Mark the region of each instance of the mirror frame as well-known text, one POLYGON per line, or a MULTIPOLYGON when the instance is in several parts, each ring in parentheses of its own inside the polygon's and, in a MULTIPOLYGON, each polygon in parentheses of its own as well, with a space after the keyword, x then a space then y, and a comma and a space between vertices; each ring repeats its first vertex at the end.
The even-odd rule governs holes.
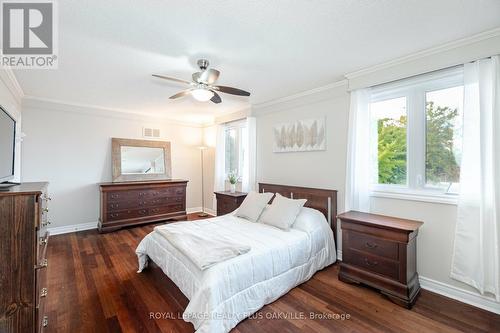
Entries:
POLYGON ((112 181, 115 182, 140 181, 159 180, 168 180, 172 178, 171 165, 171 146, 170 142, 166 141, 138 140, 134 139, 112 138, 112 181), (164 151, 164 166, 165 174, 122 174, 121 161, 121 146, 156 148, 162 148, 164 151))

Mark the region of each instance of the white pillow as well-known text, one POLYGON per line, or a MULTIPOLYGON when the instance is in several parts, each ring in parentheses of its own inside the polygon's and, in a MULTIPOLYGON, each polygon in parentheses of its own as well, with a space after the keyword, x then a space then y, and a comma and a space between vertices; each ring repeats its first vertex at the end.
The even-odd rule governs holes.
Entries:
POLYGON ((271 205, 265 210, 260 219, 259 222, 277 227, 286 231, 288 231, 295 221, 301 209, 307 201, 306 199, 291 199, 284 197, 278 193, 277 193, 271 205))
POLYGON ((306 232, 310 233, 315 231, 322 228, 324 224, 328 226, 328 222, 324 215, 318 210, 306 207, 302 207, 294 223, 291 228, 300 230, 306 232))
POLYGON ((237 217, 241 217, 251 221, 256 222, 259 218, 262 212, 268 203, 271 199, 273 195, 272 193, 259 193, 252 191, 248 193, 248 194, 238 209, 235 214, 237 217))

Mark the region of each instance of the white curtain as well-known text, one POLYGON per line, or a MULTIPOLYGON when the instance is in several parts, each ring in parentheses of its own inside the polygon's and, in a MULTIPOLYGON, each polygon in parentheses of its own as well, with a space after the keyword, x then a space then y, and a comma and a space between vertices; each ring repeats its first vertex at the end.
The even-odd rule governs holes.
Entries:
POLYGON ((255 189, 256 175, 256 117, 246 117, 246 129, 247 130, 243 131, 244 138, 242 138, 243 142, 244 155, 243 159, 244 161, 243 165, 242 180, 242 191, 247 192, 251 191, 255 189))
POLYGON ((369 89, 359 89, 351 92, 351 100, 349 118, 349 124, 346 177, 345 211, 354 210, 366 212, 370 212, 370 200, 369 196, 370 178, 370 165, 371 161, 370 146, 370 124, 369 109, 370 93, 369 89))
MULTIPOLYGON (((214 171, 215 169, 214 180, 214 191, 225 191, 225 177, 226 179, 225 170, 225 128, 224 124, 217 125, 216 134, 215 162, 215 166, 214 171)), ((215 199, 214 204, 215 206, 215 199)))
POLYGON ((466 64, 464 68, 464 104, 463 147, 460 182, 460 193, 451 273, 451 277, 474 287, 482 293, 491 293, 500 302, 500 250, 499 246, 500 232, 500 63, 499 55, 488 59, 480 60, 473 63, 466 64))

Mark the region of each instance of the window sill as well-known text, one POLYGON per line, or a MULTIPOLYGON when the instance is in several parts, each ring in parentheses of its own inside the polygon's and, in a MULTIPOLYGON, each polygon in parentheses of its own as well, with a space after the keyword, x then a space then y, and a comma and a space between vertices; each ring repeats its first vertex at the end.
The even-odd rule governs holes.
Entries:
POLYGON ((434 203, 454 205, 458 205, 458 195, 448 194, 434 194, 418 192, 409 192, 389 191, 385 191, 375 190, 370 193, 370 197, 385 198, 389 198, 393 199, 414 201, 434 203))

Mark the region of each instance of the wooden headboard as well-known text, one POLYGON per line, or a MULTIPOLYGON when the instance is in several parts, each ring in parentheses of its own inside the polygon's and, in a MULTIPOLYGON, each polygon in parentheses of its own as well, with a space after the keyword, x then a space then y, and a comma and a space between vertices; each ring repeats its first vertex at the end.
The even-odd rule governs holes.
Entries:
POLYGON ((337 245, 337 201, 337 190, 331 190, 293 186, 263 183, 259 183, 259 192, 265 192, 278 193, 285 197, 296 199, 307 199, 305 206, 311 208, 321 211, 325 216, 333 231, 336 247, 337 245))

